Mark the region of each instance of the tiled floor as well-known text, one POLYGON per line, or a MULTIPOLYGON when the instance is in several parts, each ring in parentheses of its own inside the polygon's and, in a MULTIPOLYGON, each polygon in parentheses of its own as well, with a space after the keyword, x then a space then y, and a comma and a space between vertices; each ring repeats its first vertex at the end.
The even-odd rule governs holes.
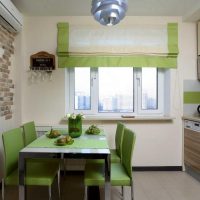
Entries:
POLYGON ((199 200, 200 198, 200 182, 197 181, 189 175, 183 172, 136 172, 135 175, 135 200, 199 200))
MULTIPOLYGON (((200 183, 194 179, 189 175, 183 172, 134 172, 135 184, 134 190, 135 192, 135 200, 200 200, 200 183)), ((83 173, 77 173, 69 174, 69 173, 64 177, 62 177, 61 188, 62 186, 62 199, 71 200, 82 200, 84 197, 83 173)), ((48 199, 48 192, 47 188, 43 187, 29 187, 27 193, 27 200, 43 200, 48 199)), ((7 187, 6 192, 6 200, 18 200, 18 191, 16 187, 7 187)), ((119 195, 119 187, 112 187, 112 200, 120 200, 119 195)), ((56 181, 53 186, 53 200, 57 200, 58 197, 56 181)), ((130 189, 125 187, 125 200, 130 200, 130 189)))

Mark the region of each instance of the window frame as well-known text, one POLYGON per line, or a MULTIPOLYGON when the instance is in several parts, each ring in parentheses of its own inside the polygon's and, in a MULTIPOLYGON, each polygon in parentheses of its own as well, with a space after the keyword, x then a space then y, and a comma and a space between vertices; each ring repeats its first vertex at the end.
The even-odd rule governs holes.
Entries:
POLYGON ((85 115, 89 114, 90 115, 94 113, 94 108, 95 104, 94 103, 95 99, 94 82, 95 74, 94 70, 91 70, 93 68, 90 68, 90 84, 91 84, 90 91, 90 100, 91 105, 90 106, 91 110, 79 110, 75 109, 75 98, 74 100, 75 92, 75 70, 74 68, 70 68, 68 69, 69 77, 69 102, 68 106, 69 110, 69 113, 73 113, 77 114, 81 112, 85 114, 85 115))
POLYGON ((157 101, 158 105, 157 109, 142 109, 142 72, 141 68, 136 72, 137 82, 136 88, 137 90, 137 104, 138 102, 137 111, 138 115, 152 115, 154 114, 159 115, 163 115, 164 113, 164 95, 165 97, 164 90, 165 90, 164 83, 164 71, 157 68, 157 101))
POLYGON ((135 112, 121 113, 109 113, 105 112, 99 113, 98 110, 98 103, 99 99, 98 88, 98 79, 99 81, 98 72, 98 68, 90 68, 91 72, 90 80, 91 82, 91 86, 90 90, 91 94, 91 110, 75 110, 74 108, 75 102, 74 98, 75 92, 75 72, 74 68, 70 68, 66 69, 66 71, 68 75, 68 82, 66 82, 66 92, 66 113, 84 113, 87 117, 87 115, 92 116, 104 116, 108 117, 125 115, 142 116, 164 116, 165 114, 165 109, 164 100, 167 93, 166 89, 170 89, 166 85, 165 76, 169 73, 165 73, 169 70, 165 70, 157 68, 158 80, 157 85, 158 83, 158 89, 157 87, 158 93, 158 109, 153 110, 143 110, 139 108, 141 108, 142 98, 141 93, 142 95, 141 88, 141 68, 133 68, 133 111, 135 112), (140 86, 137 85, 140 84, 140 86))

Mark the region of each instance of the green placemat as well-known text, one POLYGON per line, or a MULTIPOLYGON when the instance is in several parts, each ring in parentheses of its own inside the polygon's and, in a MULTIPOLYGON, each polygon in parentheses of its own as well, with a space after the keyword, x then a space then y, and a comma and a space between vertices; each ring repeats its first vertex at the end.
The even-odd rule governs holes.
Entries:
MULTIPOLYGON (((52 130, 56 130, 62 135, 64 135, 68 134, 68 130, 66 129, 59 129, 56 128, 52 130)), ((101 132, 97 135, 105 135, 104 131, 101 129, 100 128, 101 132)), ((90 135, 88 134, 87 134, 84 132, 88 129, 83 129, 82 134, 83 134, 90 135)), ((46 133, 48 134, 51 132, 49 131, 46 133)), ((90 133, 91 137, 92 135, 90 133)))
POLYGON ((54 142, 58 139, 51 139, 45 136, 42 136, 31 143, 26 147, 33 148, 42 148, 40 147, 49 148, 53 148, 57 147, 62 148, 71 148, 88 149, 102 149, 109 148, 106 139, 97 139, 90 137, 92 138, 87 139, 82 136, 83 137, 76 138, 72 138, 74 139, 74 143, 70 145, 60 146, 55 145, 54 142))

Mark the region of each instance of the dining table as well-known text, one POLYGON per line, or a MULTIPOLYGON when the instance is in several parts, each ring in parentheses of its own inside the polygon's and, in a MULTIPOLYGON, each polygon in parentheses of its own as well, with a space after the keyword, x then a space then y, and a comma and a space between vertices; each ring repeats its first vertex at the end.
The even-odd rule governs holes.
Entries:
MULTIPOLYGON (((111 191, 110 176, 110 152, 106 135, 103 130, 97 135, 86 134, 84 130, 80 137, 73 138, 73 143, 67 144, 62 146, 58 146, 56 142, 58 138, 49 138, 49 131, 35 140, 24 148, 19 152, 19 199, 24 200, 26 196, 25 184, 24 180, 25 180, 26 159, 31 158, 42 158, 44 159, 49 158, 62 159, 66 158, 83 159, 103 159, 105 163, 105 181, 104 192, 105 200, 110 200, 111 198, 110 189, 111 191)), ((63 137, 68 134, 67 129, 59 129, 60 136, 58 137, 63 137)))

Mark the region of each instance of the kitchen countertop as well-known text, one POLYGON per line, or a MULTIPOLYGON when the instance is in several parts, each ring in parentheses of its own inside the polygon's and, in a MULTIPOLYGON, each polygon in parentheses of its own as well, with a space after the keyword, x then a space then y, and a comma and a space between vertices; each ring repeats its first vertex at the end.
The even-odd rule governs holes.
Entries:
POLYGON ((181 118, 184 120, 191 120, 195 121, 200 122, 200 115, 185 115, 181 118))

